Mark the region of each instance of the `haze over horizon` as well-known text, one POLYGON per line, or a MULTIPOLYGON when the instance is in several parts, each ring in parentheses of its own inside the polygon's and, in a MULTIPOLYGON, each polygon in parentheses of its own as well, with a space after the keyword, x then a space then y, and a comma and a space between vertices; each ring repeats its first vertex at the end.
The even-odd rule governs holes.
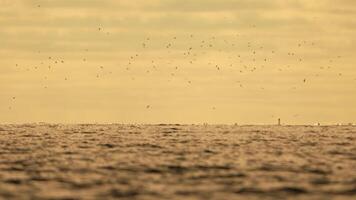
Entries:
POLYGON ((280 117, 285 124, 316 124, 356 123, 356 36, 356 1, 348 0, 331 1, 283 0, 262 1, 258 0, 196 0, 192 1, 176 0, 131 1, 99 0, 0 0, 0 123, 51 122, 62 123, 202 123, 275 124, 280 117))

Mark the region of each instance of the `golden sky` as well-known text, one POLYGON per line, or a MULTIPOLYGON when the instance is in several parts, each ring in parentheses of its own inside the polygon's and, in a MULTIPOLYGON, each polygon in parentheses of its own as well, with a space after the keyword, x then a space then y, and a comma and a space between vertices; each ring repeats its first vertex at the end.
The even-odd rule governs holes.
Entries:
POLYGON ((0 123, 43 122, 84 123, 223 123, 260 124, 275 123, 277 118, 289 124, 340 123, 356 122, 356 1, 350 0, 150 0, 0 0, 0 123))

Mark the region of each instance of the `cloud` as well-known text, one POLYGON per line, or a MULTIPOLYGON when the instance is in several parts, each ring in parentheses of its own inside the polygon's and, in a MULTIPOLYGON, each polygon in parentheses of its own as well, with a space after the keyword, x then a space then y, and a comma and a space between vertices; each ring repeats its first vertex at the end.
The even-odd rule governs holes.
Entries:
MULTIPOLYGON (((39 118, 65 121, 65 114, 56 116, 48 116, 48 110, 64 110, 78 106, 78 113, 83 113, 95 106, 97 101, 106 102, 101 117, 108 113, 112 116, 118 116, 111 107, 124 109, 129 117, 119 116, 119 120, 128 121, 141 114, 138 106, 145 104, 144 100, 151 100, 157 113, 171 113, 175 120, 183 107, 194 116, 204 119, 206 112, 195 108, 222 107, 237 112, 216 116, 227 121, 232 121, 246 108, 258 108, 270 112, 278 107, 280 114, 288 115, 289 110, 299 111, 309 116, 317 116, 320 109, 328 110, 331 104, 341 111, 345 105, 355 108, 356 97, 352 91, 355 85, 352 78, 356 75, 354 68, 355 58, 351 56, 355 49, 355 21, 356 1, 350 0, 332 1, 284 0, 151 0, 128 1, 124 0, 0 0, 0 50, 1 96, 24 94, 23 101, 16 105, 20 108, 25 108, 30 103, 36 103, 39 115, 30 112, 23 116, 29 119, 34 116, 39 118), (43 109, 39 103, 37 94, 41 94, 41 102, 47 105, 43 109), (304 110, 302 104, 318 109, 304 110), (65 64, 54 63, 64 58, 65 64), (70 81, 62 82, 67 75, 70 81), (303 78, 308 80, 307 85, 302 82, 303 78), (51 89, 46 92, 44 85, 51 89), (338 100, 346 104, 337 104, 338 100), (78 99, 71 100, 71 95, 78 99), (62 99, 55 103, 54 99, 62 99), (189 48, 193 49, 187 54, 189 48)), ((1 98, 0 111, 6 114, 0 120, 13 119, 11 112, 6 110, 8 102, 5 98, 1 98)), ((251 115, 262 117, 257 109, 251 115)), ((157 114, 156 119, 164 120, 165 116, 157 114)), ((342 116, 343 112, 335 112, 335 117, 342 116)))

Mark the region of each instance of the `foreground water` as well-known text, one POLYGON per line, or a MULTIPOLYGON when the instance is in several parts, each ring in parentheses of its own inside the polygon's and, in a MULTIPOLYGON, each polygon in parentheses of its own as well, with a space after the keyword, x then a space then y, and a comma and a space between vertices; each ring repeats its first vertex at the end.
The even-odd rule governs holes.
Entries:
POLYGON ((356 126, 276 126, 178 125, 71 125, 30 124, 26 125, 0 125, 0 199, 177 199, 356 199, 356 126))

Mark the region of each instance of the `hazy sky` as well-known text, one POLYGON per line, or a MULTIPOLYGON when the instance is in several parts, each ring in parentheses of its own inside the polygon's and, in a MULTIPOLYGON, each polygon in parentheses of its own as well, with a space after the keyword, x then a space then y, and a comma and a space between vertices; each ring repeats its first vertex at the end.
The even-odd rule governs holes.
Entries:
POLYGON ((42 122, 157 123, 227 123, 252 124, 275 123, 277 118, 288 124, 339 123, 356 122, 356 1, 350 0, 152 0, 0 0, 0 123, 25 122, 42 122))

